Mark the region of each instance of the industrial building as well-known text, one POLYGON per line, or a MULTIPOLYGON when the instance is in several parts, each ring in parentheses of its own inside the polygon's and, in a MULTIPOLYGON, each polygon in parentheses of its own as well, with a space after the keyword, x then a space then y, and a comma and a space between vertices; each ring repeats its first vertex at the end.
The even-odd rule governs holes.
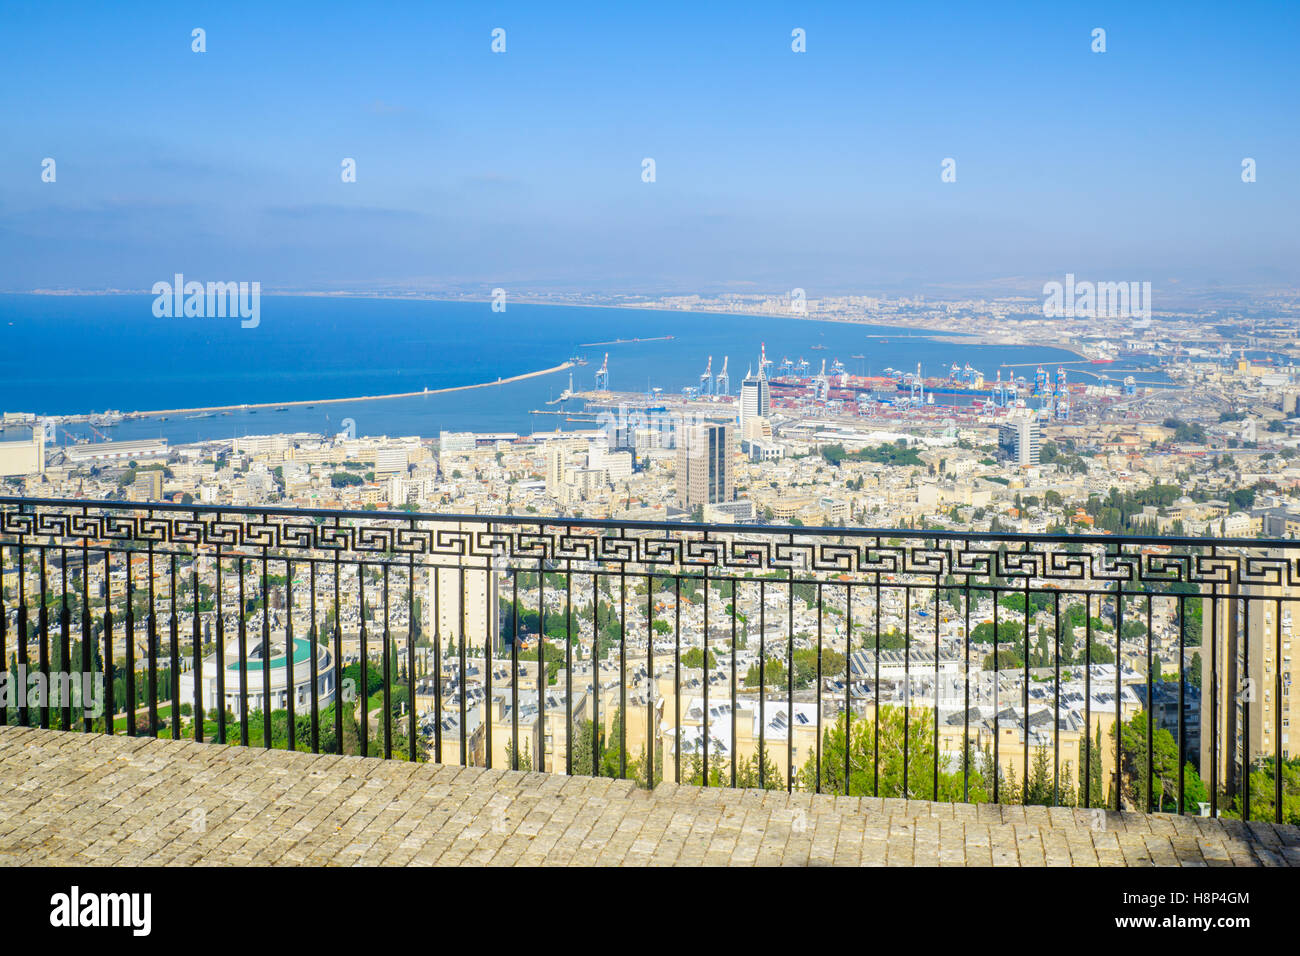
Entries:
POLYGON ((167 439, 150 439, 106 442, 67 446, 65 450, 66 459, 71 464, 98 461, 125 461, 167 457, 169 453, 167 439))
POLYGON ((44 474, 45 460, 45 430, 41 427, 35 427, 30 440, 0 443, 0 477, 13 477, 44 474))

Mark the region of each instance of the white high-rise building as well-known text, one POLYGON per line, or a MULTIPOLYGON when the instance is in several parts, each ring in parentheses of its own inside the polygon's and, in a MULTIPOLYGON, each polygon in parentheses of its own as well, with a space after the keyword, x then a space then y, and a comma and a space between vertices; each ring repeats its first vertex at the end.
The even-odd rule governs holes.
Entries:
POLYGON ((1031 412, 1027 414, 1012 414, 999 428, 999 449, 1004 459, 1019 467, 1029 467, 1038 465, 1040 460, 1040 430, 1037 415, 1031 412))
POLYGON ((742 428, 749 419, 755 417, 767 417, 770 413, 770 389, 763 364, 760 360, 759 372, 756 376, 751 372, 747 374, 741 385, 740 396, 740 424, 742 428))
POLYGON ((439 451, 443 454, 454 452, 459 453, 472 452, 477 448, 476 435, 471 432, 454 433, 443 430, 439 435, 439 451))
POLYGON ((375 475, 380 476, 403 475, 407 472, 409 463, 408 450, 402 447, 384 447, 377 449, 375 457, 375 475))
POLYGON ((610 482, 615 482, 629 478, 633 470, 632 457, 630 453, 625 451, 611 451, 600 443, 595 443, 588 447, 588 468, 604 470, 610 482))
POLYGON ((549 442, 545 448, 546 470, 546 490, 548 495, 555 498, 560 497, 562 485, 564 481, 567 455, 567 446, 560 442, 549 442))

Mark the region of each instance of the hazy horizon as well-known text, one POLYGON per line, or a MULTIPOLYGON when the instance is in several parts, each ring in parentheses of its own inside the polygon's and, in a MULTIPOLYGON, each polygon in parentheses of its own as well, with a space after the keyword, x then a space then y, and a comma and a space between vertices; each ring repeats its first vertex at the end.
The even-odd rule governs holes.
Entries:
POLYGON ((1300 287, 1297 95, 1300 67, 1288 45, 1300 23, 1297 7, 1256 2, 1222 10, 1189 3, 1173 14, 1107 5, 1009 5, 993 10, 932 4, 894 11, 747 4, 730 12, 679 5, 562 14, 511 4, 387 8, 299 5, 267 10, 243 3, 182 11, 129 4, 111 9, 11 8, 0 44, 8 132, 0 160, 0 290, 145 288, 180 271, 193 279, 259 281, 266 292, 447 292, 494 288, 637 294, 807 291, 810 297, 841 294, 1031 295, 1068 272, 1097 279, 1151 281, 1159 290, 1279 291, 1300 287), (1242 182, 1243 158, 1257 163, 1257 181, 1242 182), (493 29, 505 29, 505 53, 492 53, 493 29), (1094 28, 1106 30, 1106 52, 1092 52, 1094 28), (192 29, 203 28, 206 52, 192 52, 192 29), (56 181, 41 181, 44 159, 56 160, 56 181), (956 182, 941 181, 942 163, 955 159, 956 182), (343 160, 355 160, 356 182, 342 182, 343 160), (791 50, 794 29, 804 30, 806 53, 791 50), (643 182, 643 159, 655 160, 655 181, 643 182))

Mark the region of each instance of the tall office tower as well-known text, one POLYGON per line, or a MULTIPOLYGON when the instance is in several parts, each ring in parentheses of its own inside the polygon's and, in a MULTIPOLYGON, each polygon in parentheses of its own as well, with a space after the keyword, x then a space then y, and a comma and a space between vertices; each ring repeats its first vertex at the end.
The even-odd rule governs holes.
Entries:
POLYGON ((999 449, 1004 459, 1019 467, 1035 466, 1039 464, 1040 445, 1040 428, 1036 414, 1029 412, 1025 414, 1009 414, 1007 421, 999 426, 999 449))
MULTIPOLYGON (((1261 760, 1278 756, 1285 762, 1300 753, 1300 747, 1290 736, 1300 723, 1300 690, 1294 682, 1298 669, 1293 643, 1297 618, 1300 613, 1300 586, 1247 585, 1221 588, 1217 602, 1203 598, 1201 646, 1198 651, 1202 662, 1201 693, 1200 774, 1209 788, 1213 776, 1219 787, 1230 795, 1239 794, 1244 784, 1243 771, 1247 763, 1257 768, 1261 760)), ((1287 560, 1287 556, 1274 551, 1267 556, 1287 560)))
POLYGON ((552 497, 559 497, 565 476, 565 469, 567 457, 567 446, 559 441, 549 441, 545 447, 546 473, 546 493, 552 497))
POLYGON ((680 507, 689 508, 735 500, 733 465, 735 450, 735 433, 731 423, 706 423, 682 427, 679 434, 677 454, 677 499, 680 507))
POLYGON ((748 373, 742 382, 740 396, 740 423, 742 427, 749 418, 756 417, 768 417, 770 413, 770 390, 764 364, 760 361, 758 374, 748 373))

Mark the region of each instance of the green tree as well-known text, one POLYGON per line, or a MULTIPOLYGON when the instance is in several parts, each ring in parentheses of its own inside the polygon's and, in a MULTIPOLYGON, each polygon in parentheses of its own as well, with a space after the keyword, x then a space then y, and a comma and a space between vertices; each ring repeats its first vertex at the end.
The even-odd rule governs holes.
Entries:
POLYGON ((1095 741, 1089 750, 1087 736, 1081 736, 1079 743, 1078 766, 1086 769, 1088 775, 1086 794, 1084 790, 1085 783, 1081 780, 1078 804, 1093 807, 1103 806, 1102 776, 1101 767, 1102 730, 1098 726, 1095 741), (1090 760, 1085 760, 1085 756, 1090 756, 1090 760))
POLYGON ((356 486, 364 484, 364 478, 347 472, 336 472, 331 475, 331 486, 335 488, 341 488, 349 486, 356 486))
MULTIPOLYGON (((801 689, 813 686, 816 682, 818 653, 816 649, 797 649, 793 652, 794 666, 794 683, 796 688, 801 689)), ((824 677, 842 674, 845 668, 846 657, 843 653, 825 648, 821 652, 821 672, 824 677)))
MULTIPOLYGON (((1020 641, 1024 634, 1024 625, 1019 621, 999 619, 997 629, 997 638, 1000 643, 1015 643, 1020 641)), ((990 620, 979 624, 971 630, 970 637, 973 642, 991 644, 994 639, 994 625, 990 620)))
MULTIPOLYGON (((906 718, 902 707, 881 706, 874 720, 849 715, 847 730, 845 715, 841 714, 834 724, 824 730, 822 743, 821 786, 823 792, 856 795, 934 799, 948 801, 963 800, 963 768, 970 768, 969 793, 971 802, 985 802, 989 799, 984 773, 974 767, 974 754, 969 752, 956 770, 948 770, 949 758, 940 754, 937 782, 934 773, 933 712, 925 708, 912 708, 906 718), (904 738, 907 742, 907 786, 904 790, 904 738), (845 780, 846 748, 850 775, 845 780), (875 787, 877 766, 879 770, 879 790, 875 787), (878 731, 879 749, 875 746, 878 731)), ((813 790, 817 780, 816 754, 811 754, 797 775, 801 789, 813 790)))
MULTIPOLYGON (((1121 788, 1130 807, 1146 810, 1148 749, 1147 742, 1149 716, 1146 710, 1140 710, 1121 726, 1121 788)), ((1177 812, 1178 772, 1178 747, 1173 735, 1165 728, 1152 728, 1151 733, 1151 785, 1153 810, 1177 812)), ((1194 767, 1189 762, 1184 768, 1184 799, 1183 812, 1197 812, 1199 803, 1206 799, 1206 790, 1194 767)))
MULTIPOLYGON (((698 648, 691 648, 682 654, 681 662, 683 667, 698 669, 704 666, 704 653, 702 649, 698 648)), ((708 650, 708 668, 713 669, 717 667, 717 660, 712 650, 708 650)))
MULTIPOLYGON (((766 658, 761 679, 767 686, 786 686, 786 667, 784 662, 777 657, 766 658)), ((751 687, 758 687, 760 683, 760 662, 754 662, 749 668, 744 679, 746 686, 751 687)))
MULTIPOLYGON (((1277 764, 1272 756, 1260 760, 1253 765, 1249 778, 1251 810, 1250 819, 1260 821, 1272 821, 1276 819, 1276 782, 1277 764)), ((1282 789, 1282 821, 1293 826, 1300 825, 1300 758, 1292 758, 1281 762, 1282 789)), ((1241 797, 1237 794, 1223 814, 1240 820, 1242 814, 1241 797)))
POLYGON ((531 772, 533 768, 529 740, 525 738, 522 751, 516 763, 512 740, 507 742, 505 746, 506 760, 506 767, 523 772, 531 772))
MULTIPOLYGON (((649 786, 648 760, 643 745, 638 756, 624 760, 622 755, 623 715, 621 708, 616 708, 611 721, 611 730, 607 737, 602 727, 596 735, 595 760, 596 776, 636 780, 641 786, 649 786)), ((577 776, 593 776, 593 723, 588 720, 581 720, 574 727, 572 759, 573 774, 577 776)), ((662 781, 662 745, 657 745, 654 760, 654 782, 662 781)), ((630 750, 633 741, 627 741, 630 750)))

